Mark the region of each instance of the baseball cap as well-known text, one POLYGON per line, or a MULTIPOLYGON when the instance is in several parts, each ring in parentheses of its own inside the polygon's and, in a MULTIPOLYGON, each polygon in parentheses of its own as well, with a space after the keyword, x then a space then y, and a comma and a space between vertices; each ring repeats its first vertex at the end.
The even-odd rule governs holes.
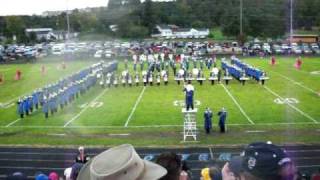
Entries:
POLYGON ((238 175, 242 172, 246 171, 255 176, 264 179, 268 179, 273 177, 277 177, 280 173, 282 167, 287 164, 292 162, 291 160, 281 148, 275 145, 270 142, 266 143, 262 142, 256 142, 248 145, 240 156, 236 156, 232 157, 229 163, 229 167, 231 171, 238 175))

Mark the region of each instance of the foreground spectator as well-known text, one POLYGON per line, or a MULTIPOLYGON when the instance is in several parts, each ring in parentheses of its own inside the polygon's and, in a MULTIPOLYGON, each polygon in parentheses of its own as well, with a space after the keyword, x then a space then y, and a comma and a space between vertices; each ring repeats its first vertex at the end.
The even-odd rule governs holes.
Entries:
POLYGON ((59 180, 59 175, 55 172, 51 172, 48 177, 49 177, 49 180, 59 180))
POLYGON ((139 180, 152 180, 159 179, 167 173, 166 169, 152 162, 141 159, 135 150, 132 145, 126 144, 111 148, 101 153, 85 164, 81 170, 77 179, 80 180, 139 180))
POLYGON ((218 167, 214 166, 213 166, 209 168, 203 168, 201 171, 201 178, 199 179, 204 180, 220 180, 222 179, 221 175, 221 171, 218 167))
POLYGON ((85 152, 84 148, 85 147, 81 146, 78 148, 79 152, 79 153, 76 158, 76 162, 79 163, 85 163, 91 159, 85 154, 85 152))
POLYGON ((223 180, 234 180, 238 179, 245 180, 294 180, 296 169, 291 160, 285 153, 282 149, 270 143, 257 142, 248 145, 245 149, 241 156, 236 156, 232 158, 230 162, 225 164, 222 170, 222 174, 223 180))
POLYGON ((27 180, 27 178, 23 173, 19 172, 17 172, 13 173, 13 174, 8 176, 6 179, 9 180, 27 180))
POLYGON ((82 163, 76 163, 72 165, 71 170, 70 179, 72 180, 76 180, 78 176, 80 171, 84 164, 82 163))
POLYGON ((313 174, 312 176, 312 180, 320 180, 320 169, 318 169, 318 172, 313 174))
POLYGON ((160 155, 156 160, 155 162, 160 165, 167 169, 167 175, 163 176, 165 177, 160 178, 160 180, 179 180, 180 177, 182 164, 181 159, 177 154, 170 152, 166 152, 161 154, 160 155))
POLYGON ((41 173, 37 175, 36 174, 35 180, 49 180, 48 176, 42 173, 41 173))
POLYGON ((182 161, 182 164, 180 176, 179 180, 190 180, 192 179, 192 175, 191 171, 186 162, 187 161, 182 161))
POLYGON ((66 168, 64 172, 64 174, 65 180, 71 180, 71 177, 72 167, 68 167, 70 168, 66 168))

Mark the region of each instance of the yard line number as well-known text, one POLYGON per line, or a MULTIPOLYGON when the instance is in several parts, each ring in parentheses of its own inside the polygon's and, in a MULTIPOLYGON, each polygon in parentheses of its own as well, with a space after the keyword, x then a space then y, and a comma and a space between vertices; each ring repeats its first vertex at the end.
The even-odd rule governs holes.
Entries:
MULTIPOLYGON (((174 106, 184 107, 185 105, 185 101, 183 100, 175 100, 173 103, 174 106)), ((195 100, 194 103, 195 106, 200 106, 201 104, 202 103, 198 100, 195 100)))
POLYGON ((96 101, 89 103, 87 103, 83 104, 78 107, 82 109, 88 106, 91 108, 98 108, 102 107, 104 103, 103 102, 96 101))
POLYGON ((277 104, 298 104, 299 102, 297 99, 293 98, 277 98, 273 101, 277 104))

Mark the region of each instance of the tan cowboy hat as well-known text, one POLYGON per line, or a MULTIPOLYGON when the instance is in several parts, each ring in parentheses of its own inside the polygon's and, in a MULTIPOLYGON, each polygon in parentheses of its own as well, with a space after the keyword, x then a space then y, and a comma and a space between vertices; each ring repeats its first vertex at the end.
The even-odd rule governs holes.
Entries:
POLYGON ((77 180, 155 180, 160 178, 167 173, 166 169, 152 162, 145 160, 141 159, 131 144, 124 144, 107 150, 99 154, 83 166, 78 176, 77 180))

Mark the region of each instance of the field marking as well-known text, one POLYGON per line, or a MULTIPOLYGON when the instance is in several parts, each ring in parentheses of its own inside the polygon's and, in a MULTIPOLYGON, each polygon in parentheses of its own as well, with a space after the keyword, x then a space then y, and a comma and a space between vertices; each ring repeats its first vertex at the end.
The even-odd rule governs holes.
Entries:
POLYGON ((265 133, 267 131, 261 130, 248 130, 244 132, 248 133, 265 133))
MULTIPOLYGON (((171 127, 183 127, 183 125, 155 125, 135 126, 130 126, 126 127, 122 126, 113 126, 109 125, 111 126, 69 126, 65 127, 59 126, 10 126, 9 128, 21 128, 48 129, 59 129, 63 128, 76 129, 104 129, 111 128, 109 129, 116 128, 120 129, 129 128, 152 128, 171 127)), ((313 125, 316 123, 312 122, 308 121, 309 122, 301 122, 277 123, 258 123, 252 124, 246 123, 248 124, 226 124, 229 126, 275 126, 298 125, 313 125)), ((0 128, 7 128, 6 126, 0 126, 0 128)), ((197 127, 202 127, 202 125, 198 125, 197 127)))
POLYGON ((229 96, 233 101, 239 109, 241 112, 251 124, 255 124, 251 119, 245 112, 233 96, 226 87, 222 84, 219 84, 222 86, 229 96))
POLYGON ((318 93, 312 89, 306 86, 305 86, 298 82, 284 75, 274 71, 270 71, 277 74, 283 78, 288 80, 292 82, 292 83, 301 87, 317 95, 318 95, 318 93))
MULTIPOLYGON (((79 113, 66 123, 65 123, 63 127, 65 128, 66 127, 75 120, 83 113, 91 106, 86 106, 86 107, 82 109, 79 113)), ((96 98, 92 100, 89 104, 95 102, 97 100, 102 96, 103 96, 108 89, 106 89, 102 91, 96 98)))
POLYGON ((128 125, 133 115, 133 114, 135 111, 139 103, 140 102, 143 95, 145 91, 146 87, 145 85, 143 88, 143 89, 140 94, 137 100, 136 101, 136 102, 127 120, 124 126, 124 127, 128 127, 128 125))
MULTIPOLYGON (((302 115, 313 121, 314 123, 318 124, 319 122, 309 115, 303 112, 303 111, 291 104, 286 102, 285 104, 286 104, 292 108, 293 109, 300 113, 302 115)), ((263 86, 265 89, 275 96, 281 99, 285 99, 283 98, 279 95, 266 86, 263 86)))
POLYGON ((11 126, 17 122, 21 120, 21 118, 18 118, 18 119, 12 122, 5 126, 7 128, 11 126))

